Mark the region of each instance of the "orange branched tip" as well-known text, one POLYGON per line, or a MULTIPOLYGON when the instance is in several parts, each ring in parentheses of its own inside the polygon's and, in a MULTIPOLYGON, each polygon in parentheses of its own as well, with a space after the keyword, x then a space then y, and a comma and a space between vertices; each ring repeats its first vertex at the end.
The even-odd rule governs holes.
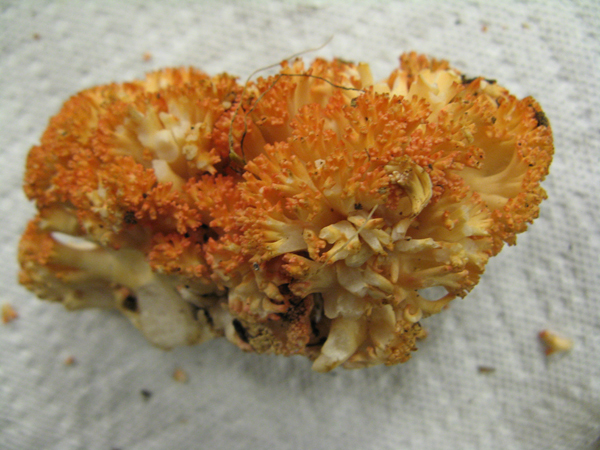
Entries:
POLYGON ((554 150, 549 122, 534 98, 518 99, 492 80, 464 77, 447 63, 412 53, 400 57, 401 64, 382 82, 374 82, 368 64, 317 59, 309 67, 299 60, 283 62, 279 73, 241 85, 228 74, 211 77, 193 68, 167 69, 151 73, 143 80, 97 87, 80 92, 65 103, 27 159, 24 189, 39 211, 22 238, 19 250, 20 282, 42 298, 60 302, 70 308, 97 306, 119 308, 152 343, 165 348, 198 343, 221 336, 248 352, 307 355, 316 371, 400 363, 409 359, 424 331, 420 321, 445 309, 456 296, 465 296, 478 282, 489 258, 516 239, 539 214, 539 205, 546 195, 540 184, 547 174, 554 150))

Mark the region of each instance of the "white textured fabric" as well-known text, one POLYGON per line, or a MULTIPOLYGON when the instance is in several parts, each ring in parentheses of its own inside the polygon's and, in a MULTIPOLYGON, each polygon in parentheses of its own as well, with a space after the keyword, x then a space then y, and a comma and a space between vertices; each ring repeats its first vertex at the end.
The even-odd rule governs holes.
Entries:
POLYGON ((263 449, 598 449, 600 430, 600 229, 600 115, 599 51, 600 5, 597 1, 503 2, 420 1, 416 2, 241 1, 165 2, 143 0, 73 2, 0 1, 0 269, 1 302, 10 302, 20 314, 16 321, 0 327, 0 449, 263 449), (456 300, 448 311, 423 321, 430 334, 411 361, 399 366, 323 374, 311 373, 309 360, 245 354, 223 340, 167 352, 154 348, 123 318, 115 313, 93 310, 70 313, 58 305, 40 301, 17 284, 16 248, 19 236, 34 211, 20 190, 26 153, 39 139, 49 119, 70 95, 92 85, 141 77, 146 71, 167 66, 194 65, 212 74, 225 71, 245 77, 255 69, 324 42, 332 34, 335 39, 316 55, 370 62, 376 77, 383 77, 396 66, 399 53, 412 50, 443 58, 467 74, 494 78, 518 96, 533 95, 544 108, 554 129, 556 153, 550 176, 544 184, 550 196, 530 231, 492 260, 479 286, 465 300, 456 300), (536 334, 548 327, 574 339, 573 351, 547 360, 536 334), (171 372, 179 366, 190 376, 188 384, 175 383, 171 372), (480 373, 479 365, 496 368, 493 373, 480 373), (70 355, 77 361, 71 366, 63 364, 70 355))

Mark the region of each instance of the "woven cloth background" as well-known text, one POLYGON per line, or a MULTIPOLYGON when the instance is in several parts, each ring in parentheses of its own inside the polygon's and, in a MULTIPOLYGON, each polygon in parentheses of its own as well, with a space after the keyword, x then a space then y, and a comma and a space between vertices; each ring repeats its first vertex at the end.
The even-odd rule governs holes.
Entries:
POLYGON ((0 0, 0 265, 1 301, 13 304, 20 318, 0 328, 0 449, 186 449, 207 448, 348 449, 593 449, 600 444, 600 298, 600 199, 600 82, 600 3, 593 1, 376 1, 244 1, 160 2, 151 0, 54 2, 0 0), (91 310, 68 314, 61 306, 40 301, 17 284, 16 245, 33 208, 20 191, 25 155, 38 140, 49 119, 70 95, 92 85, 141 77, 147 71, 166 66, 194 65, 212 74, 225 71, 245 77, 259 67, 324 42, 332 34, 335 39, 315 55, 370 62, 377 79, 385 76, 396 66, 399 53, 412 50, 446 59, 466 74, 494 78, 518 96, 533 95, 545 109, 554 129, 556 154, 550 176, 544 185, 550 196, 529 232, 491 261, 481 283, 465 300, 456 300, 450 309, 423 322, 430 333, 410 362, 397 367, 315 374, 306 359, 247 355, 223 340, 167 352, 152 348, 126 320, 115 313, 91 310), (570 353, 546 360, 536 334, 547 327, 572 337, 576 345, 570 353), (187 384, 176 383, 171 375, 178 366, 190 376, 187 384), (495 367, 493 373, 480 373, 478 366, 495 367), (72 355, 75 365, 63 364, 72 355))

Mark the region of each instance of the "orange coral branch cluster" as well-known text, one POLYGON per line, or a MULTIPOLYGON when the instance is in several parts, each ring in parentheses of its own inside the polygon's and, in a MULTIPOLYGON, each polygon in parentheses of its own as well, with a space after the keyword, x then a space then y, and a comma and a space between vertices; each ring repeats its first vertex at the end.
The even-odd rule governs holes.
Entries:
POLYGON ((102 306, 119 308, 153 342, 164 347, 196 343, 222 335, 246 351, 307 355, 315 370, 326 371, 340 365, 350 368, 407 361, 422 331, 419 320, 442 310, 455 296, 463 296, 477 284, 488 260, 536 218, 545 193, 539 184, 547 174, 553 151, 551 129, 538 103, 530 97, 519 101, 494 82, 480 78, 469 80, 443 62, 412 53, 401 56, 401 65, 383 82, 375 84, 367 64, 317 60, 306 69, 302 61, 284 62, 279 73, 241 86, 227 74, 211 77, 194 69, 168 69, 150 74, 143 80, 88 89, 69 99, 28 156, 24 190, 40 211, 29 225, 20 245, 21 282, 41 297, 63 302, 68 307, 102 306), (429 287, 439 291, 434 299, 424 293, 429 287))

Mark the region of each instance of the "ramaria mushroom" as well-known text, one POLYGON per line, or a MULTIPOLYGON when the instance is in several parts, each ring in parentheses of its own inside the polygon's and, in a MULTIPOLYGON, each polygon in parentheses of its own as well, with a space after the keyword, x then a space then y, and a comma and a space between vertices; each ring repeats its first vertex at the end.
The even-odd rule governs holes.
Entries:
POLYGON ((221 335, 246 351, 308 356, 316 371, 399 363, 408 360, 422 331, 419 321, 442 310, 455 298, 465 296, 478 282, 488 260, 536 218, 545 193, 540 184, 548 172, 553 152, 551 128, 538 103, 530 97, 519 101, 496 83, 483 78, 467 79, 446 63, 412 53, 401 56, 401 65, 384 82, 374 83, 368 65, 318 59, 307 69, 300 60, 282 63, 280 73, 242 86, 226 74, 212 78, 194 69, 169 69, 149 74, 144 80, 98 87, 81 92, 65 103, 27 159, 24 190, 40 211, 28 226, 19 246, 20 282, 42 298, 62 302, 67 308, 108 307, 120 309, 153 343, 165 348, 198 343, 221 335))

